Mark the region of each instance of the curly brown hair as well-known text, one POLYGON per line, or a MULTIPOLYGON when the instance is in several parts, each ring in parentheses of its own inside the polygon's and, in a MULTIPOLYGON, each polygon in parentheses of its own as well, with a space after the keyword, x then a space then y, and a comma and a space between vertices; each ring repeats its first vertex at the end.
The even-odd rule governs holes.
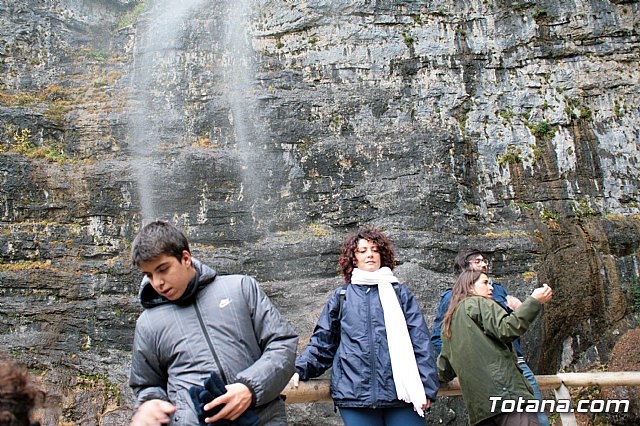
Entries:
POLYGON ((358 230, 348 235, 344 241, 341 248, 339 258, 339 263, 340 273, 343 275, 345 283, 350 283, 353 270, 357 263, 355 254, 360 240, 363 239, 375 244, 381 257, 381 267, 388 267, 391 269, 395 269, 395 253, 394 248, 390 240, 378 229, 370 225, 365 225, 358 230))
POLYGON ((0 360, 0 425, 7 426, 25 426, 34 425, 30 420, 30 415, 33 408, 43 402, 45 398, 45 393, 32 384, 28 371, 14 362, 9 360, 0 360))

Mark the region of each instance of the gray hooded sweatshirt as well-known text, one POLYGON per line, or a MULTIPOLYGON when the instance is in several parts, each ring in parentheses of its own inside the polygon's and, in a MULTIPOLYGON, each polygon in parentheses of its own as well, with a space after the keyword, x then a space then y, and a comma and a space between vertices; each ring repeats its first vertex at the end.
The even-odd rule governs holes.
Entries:
POLYGON ((132 365, 129 383, 137 396, 136 407, 147 400, 159 399, 171 402, 178 409, 172 416, 170 425, 197 425, 198 421, 188 390, 195 385, 201 386, 213 371, 218 373, 227 384, 240 382, 246 385, 253 394, 253 408, 263 424, 286 424, 284 405, 279 396, 293 374, 298 336, 260 288, 254 278, 240 275, 218 276, 214 270, 193 258, 196 275, 179 301, 172 302, 157 294, 146 277, 141 281, 140 300, 145 309, 137 320, 132 355, 132 365))

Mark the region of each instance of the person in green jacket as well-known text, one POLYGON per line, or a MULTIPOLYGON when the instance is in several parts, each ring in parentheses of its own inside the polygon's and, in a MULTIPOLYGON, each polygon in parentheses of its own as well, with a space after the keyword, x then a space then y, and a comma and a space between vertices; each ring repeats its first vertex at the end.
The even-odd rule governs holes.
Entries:
POLYGON ((458 376, 463 398, 468 412, 470 425, 516 425, 520 426, 539 425, 536 414, 531 412, 514 412, 526 410, 513 410, 513 412, 500 412, 501 403, 496 405, 496 401, 512 400, 519 401, 536 401, 531 387, 518 368, 517 359, 511 341, 524 334, 541 309, 542 305, 552 298, 552 290, 547 284, 535 289, 532 293, 516 310, 509 314, 491 298, 493 288, 488 276, 481 271, 465 271, 459 276, 454 285, 450 304, 443 321, 442 350, 437 362, 440 382, 448 382, 458 376))

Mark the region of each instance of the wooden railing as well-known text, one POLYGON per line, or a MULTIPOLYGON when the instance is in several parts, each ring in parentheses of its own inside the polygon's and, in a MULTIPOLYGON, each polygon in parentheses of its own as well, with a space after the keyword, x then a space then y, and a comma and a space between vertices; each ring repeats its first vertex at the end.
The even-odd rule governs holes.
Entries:
MULTIPOLYGON (((567 387, 592 386, 609 387, 624 386, 640 386, 640 371, 631 371, 627 372, 613 372, 561 373, 554 375, 537 375, 536 379, 541 390, 554 390, 556 399, 571 399, 567 387)), ((290 404, 320 402, 331 402, 328 380, 311 380, 300 383, 297 389, 286 388, 283 393, 286 397, 285 403, 290 404)), ((458 379, 441 385, 438 396, 460 396, 461 392, 458 379)), ((571 426, 577 424, 573 413, 559 413, 563 426, 571 426)))

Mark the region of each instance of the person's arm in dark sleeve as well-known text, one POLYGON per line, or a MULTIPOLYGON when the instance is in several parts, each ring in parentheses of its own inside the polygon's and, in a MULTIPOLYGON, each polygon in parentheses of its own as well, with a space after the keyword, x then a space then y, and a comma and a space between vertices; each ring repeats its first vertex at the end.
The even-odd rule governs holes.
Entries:
POLYGON ((441 294, 440 301, 435 317, 431 335, 431 341, 435 351, 436 356, 438 356, 442 349, 441 331, 442 323, 445 314, 448 308, 450 299, 452 294, 451 288, 441 294))
POLYGON ((305 381, 312 378, 318 377, 331 367, 340 342, 340 331, 339 304, 340 293, 341 289, 337 289, 332 295, 321 313, 308 344, 302 354, 296 359, 295 366, 295 370, 299 375, 301 380, 305 381))
POLYGON ((154 339, 149 338, 150 331, 145 317, 140 317, 137 322, 134 337, 132 352, 132 362, 129 380, 129 384, 137 398, 135 406, 136 410, 143 402, 155 399, 169 401, 166 389, 168 378, 166 372, 162 368, 154 347, 148 343, 154 339))
POLYGON ((289 324, 253 278, 247 276, 242 279, 243 292, 251 312, 251 318, 256 339, 262 351, 262 355, 250 366, 236 375, 236 381, 248 387, 254 398, 253 405, 262 405, 277 398, 288 382, 294 371, 295 354, 297 348, 298 336, 289 324))

